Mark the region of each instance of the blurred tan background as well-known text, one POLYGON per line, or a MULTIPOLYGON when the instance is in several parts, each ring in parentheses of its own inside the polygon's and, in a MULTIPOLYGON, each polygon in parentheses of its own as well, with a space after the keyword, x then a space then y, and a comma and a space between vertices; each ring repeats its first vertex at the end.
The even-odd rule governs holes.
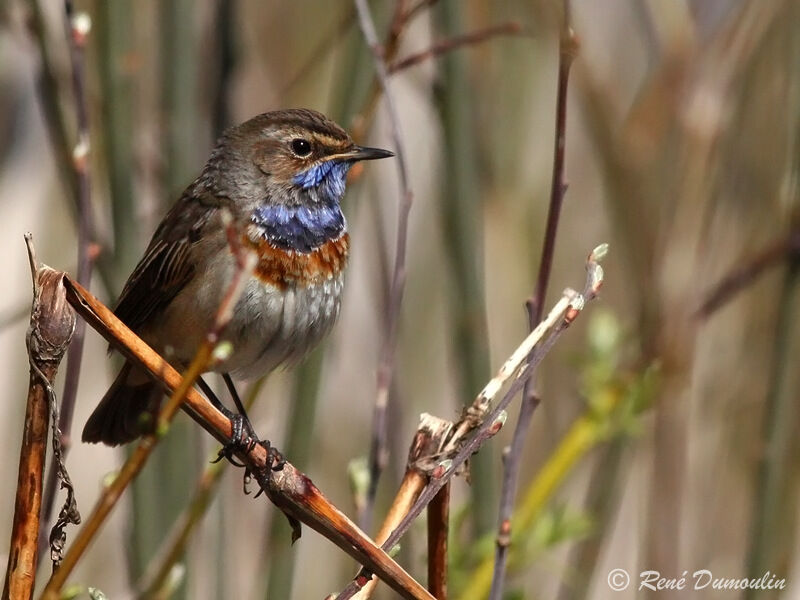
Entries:
MULTIPOLYGON (((798 135, 800 131, 800 4, 792 0, 572 0, 572 22, 581 46, 571 74, 566 149, 566 191, 547 306, 565 286, 582 287, 585 255, 601 241, 611 243, 603 292, 545 360, 538 377, 541 399, 526 446, 518 504, 555 460, 559 479, 534 512, 511 564, 508 598, 635 598, 635 587, 613 594, 605 581, 610 569, 659 570, 668 578, 706 568, 716 576, 739 578, 770 571, 787 580, 787 590, 762 597, 800 598, 797 532, 800 258, 779 245, 800 230, 798 135), (696 313, 717 282, 776 244, 779 249, 762 275, 706 318, 696 313), (567 462, 556 462, 577 421, 586 424, 592 440, 567 462)), ((376 518, 380 519, 402 473, 406 451, 421 411, 453 419, 527 333, 524 302, 533 290, 549 196, 552 165, 560 1, 440 0, 422 5, 399 40, 397 59, 428 48, 436 40, 510 21, 520 24, 520 35, 500 35, 402 71, 390 79, 407 152, 414 195, 409 237, 408 271, 390 423, 392 457, 380 485, 376 518)), ((385 108, 379 99, 374 120, 363 118, 374 70, 349 2, 96 0, 75 2, 93 18, 87 57, 93 207, 107 266, 94 274, 92 290, 111 304, 169 203, 199 171, 221 126, 280 107, 305 106, 328 113, 349 130, 366 127, 365 143, 391 148, 385 108)), ((32 231, 41 261, 73 273, 78 252, 73 205, 58 169, 37 89, 40 55, 28 2, 1 0, 0 5, 0 214, 6 286, 0 306, 0 371, 7 390, 1 413, 0 541, 9 538, 27 374, 24 346, 31 283, 22 235, 32 231)), ((350 185, 345 207, 354 244, 342 316, 324 350, 316 409, 301 419, 310 438, 305 470, 336 505, 353 513, 347 465, 368 451, 384 305, 382 256, 393 256, 397 198, 396 165, 383 160, 350 185)), ((71 580, 100 588, 111 598, 126 598, 216 446, 181 414, 175 435, 104 529, 71 580)), ((241 473, 230 468, 190 549, 177 598, 264 598, 278 549, 288 551, 288 530, 269 502, 241 494, 241 473), (274 518, 281 528, 277 541, 268 542, 274 518)), ((454 484, 451 592, 455 599, 471 587, 475 566, 491 557, 504 447, 510 440, 518 410, 515 402, 504 431, 483 449, 471 488, 461 479, 454 484)), ((293 549, 292 598, 320 598, 343 587, 355 571, 352 560, 308 529, 293 549)), ((67 462, 85 516, 97 497, 103 477, 122 463, 123 451, 74 443, 67 462)), ((295 373, 271 374, 251 415, 259 432, 285 449, 295 373)), ((73 432, 75 439, 117 365, 96 333, 88 331, 73 432)), ((60 2, 41 1, 65 115, 74 116, 60 2)), ((425 528, 419 523, 404 540, 400 560, 424 580, 425 528)), ((381 0, 372 3, 382 40, 395 5, 381 0)), ((706 590, 673 597, 750 598, 756 593, 706 590)))

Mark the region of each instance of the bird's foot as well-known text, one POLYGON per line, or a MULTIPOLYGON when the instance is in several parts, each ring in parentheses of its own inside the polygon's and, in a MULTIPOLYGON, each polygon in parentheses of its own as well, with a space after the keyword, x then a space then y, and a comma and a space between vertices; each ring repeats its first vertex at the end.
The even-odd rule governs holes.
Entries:
POLYGON ((232 429, 231 439, 219 450, 217 458, 213 462, 215 463, 225 459, 235 466, 240 467, 245 467, 244 464, 234 459, 234 455, 239 452, 246 453, 251 452, 260 442, 248 418, 240 414, 232 414, 230 417, 232 429))

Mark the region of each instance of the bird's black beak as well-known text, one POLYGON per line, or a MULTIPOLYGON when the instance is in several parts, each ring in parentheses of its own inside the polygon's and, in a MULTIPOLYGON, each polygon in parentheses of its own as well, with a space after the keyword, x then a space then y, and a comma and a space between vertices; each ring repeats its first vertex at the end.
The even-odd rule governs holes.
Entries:
POLYGON ((346 153, 347 158, 354 161, 367 160, 373 160, 386 158, 394 156, 394 153, 390 151, 378 148, 358 146, 354 146, 351 150, 346 153))

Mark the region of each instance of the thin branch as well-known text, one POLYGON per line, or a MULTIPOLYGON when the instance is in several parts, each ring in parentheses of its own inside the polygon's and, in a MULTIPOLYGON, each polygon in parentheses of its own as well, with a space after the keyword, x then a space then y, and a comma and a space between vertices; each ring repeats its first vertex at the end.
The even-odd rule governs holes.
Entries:
MULTIPOLYGON (((287 94, 315 68, 319 66, 327 55, 332 52, 334 45, 344 38, 355 21, 356 13, 353 5, 348 5, 346 11, 334 28, 320 39, 300 67, 288 81, 282 85, 277 96, 280 98, 285 98, 287 94)), ((224 3, 229 0, 223 0, 224 3)))
POLYGON ((216 493, 219 483, 228 463, 224 461, 212 462, 206 466, 195 487, 194 493, 186 508, 177 519, 168 535, 146 570, 137 588, 138 592, 136 597, 143 600, 160 597, 159 593, 165 588, 175 565, 184 554, 188 542, 194 532, 197 525, 199 525, 216 493))
POLYGON ((427 8, 431 8, 439 0, 418 0, 417 3, 409 8, 405 9, 401 17, 401 22, 403 26, 407 26, 417 15, 427 8))
POLYGON ((695 315, 700 319, 706 319, 732 299, 740 292, 755 282, 757 278, 770 268, 780 264, 789 259, 800 256, 800 230, 795 230, 786 238, 773 243, 755 254, 752 259, 745 263, 740 262, 713 287, 695 315))
POLYGON ((398 60, 389 66, 389 73, 394 74, 398 72, 417 65, 427 60, 436 58, 444 54, 464 47, 478 44, 486 41, 494 37, 505 35, 518 35, 523 32, 521 24, 515 21, 511 21, 504 23, 498 24, 436 42, 427 49, 398 60))
POLYGON ((387 448, 387 409, 394 368, 399 316, 403 297, 406 275, 406 255, 409 215, 413 198, 409 185, 406 155, 400 130, 399 118, 389 84, 387 67, 382 54, 374 24, 366 0, 354 0, 361 30, 373 56, 377 77, 384 94, 397 158, 400 192, 396 238, 395 259, 388 305, 388 312, 381 350, 377 376, 377 384, 369 462, 370 466, 370 483, 363 522, 367 527, 371 520, 371 511, 377 489, 378 480, 386 462, 387 448))
POLYGON ((26 339, 30 369, 30 380, 20 455, 16 496, 3 598, 27 600, 32 597, 38 559, 37 544, 50 411, 50 406, 56 401, 53 385, 58 367, 75 331, 75 314, 66 301, 62 273, 37 264, 30 235, 26 234, 33 281, 33 298, 29 328, 26 339))
MULTIPOLYGON (((88 105, 85 86, 85 55, 86 41, 92 24, 87 14, 74 12, 71 0, 66 0, 64 4, 65 29, 68 41, 72 75, 73 98, 76 112, 77 132, 77 143, 72 154, 72 165, 78 184, 78 246, 77 281, 84 287, 89 287, 93 268, 95 227, 91 203, 90 150, 90 139, 88 115, 88 105)), ((67 362, 62 399, 57 425, 58 442, 61 458, 66 458, 71 445, 70 433, 77 396, 83 354, 86 326, 84 320, 78 320, 73 338, 67 353, 67 362)), ((54 462, 48 474, 44 498, 44 515, 39 536, 42 551, 45 546, 43 542, 47 539, 47 528, 51 519, 57 493, 56 485, 63 468, 54 462)))
MULTIPOLYGON (((188 542, 203 519, 217 492, 224 473, 229 462, 215 460, 219 454, 215 454, 210 460, 195 485, 195 491, 184 510, 175 521, 169 533, 145 570, 136 588, 139 592, 138 597, 143 599, 157 597, 156 594, 165 588, 175 565, 183 556, 188 542)), ((245 409, 249 411, 267 379, 263 376, 252 383, 248 388, 244 402, 245 409)))
MULTIPOLYGON (((70 202, 77 227, 81 216, 80 185, 75 165, 75 151, 80 144, 72 145, 70 132, 69 121, 60 101, 61 92, 55 51, 52 49, 45 18, 39 0, 32 0, 29 4, 31 12, 31 27, 37 43, 40 57, 40 71, 37 77, 37 90, 40 101, 44 121, 52 147, 55 160, 65 184, 66 197, 70 202)), ((94 243, 91 247, 91 251, 106 289, 112 289, 113 275, 110 263, 103 260, 104 256, 97 242, 97 229, 92 224, 89 237, 94 243)), ((67 35, 72 36, 70 29, 67 35)))
MULTIPOLYGON (((595 298, 603 282, 603 271, 598 262, 607 254, 608 246, 604 244, 597 247, 589 256, 587 262, 587 282, 582 294, 570 289, 565 290, 561 298, 548 315, 520 345, 492 379, 477 396, 442 451, 442 460, 432 470, 429 482, 406 515, 382 545, 382 549, 390 549, 398 542, 421 512, 432 500, 438 492, 456 473, 460 472, 466 462, 485 442, 499 431, 506 419, 506 408, 569 325, 577 318, 589 301, 595 298), (502 398, 491 411, 491 404, 507 381, 513 381, 502 398)), ((337 600, 349 600, 368 582, 371 576, 369 569, 363 567, 353 581, 337 596, 337 600)))
MULTIPOLYGON (((406 0, 397 0, 392 18, 389 25, 387 34, 384 44, 376 47, 382 59, 383 65, 388 65, 395 57, 399 48, 399 43, 408 22, 406 18, 406 0)), ((377 70, 372 82, 362 109, 352 120, 352 132, 354 140, 361 141, 365 137, 367 130, 373 119, 375 111, 382 93, 385 89, 382 84, 377 70)), ((354 174, 363 173, 363 170, 358 170, 354 174)), ((376 42, 378 36, 374 36, 376 42)), ((372 49, 372 45, 368 43, 372 49)))
MULTIPOLYGON (((535 327, 541 319, 554 256, 555 242, 562 205, 567 186, 564 176, 566 133, 567 96, 570 67, 577 51, 577 41, 571 25, 569 0, 564 0, 560 34, 554 153, 550 200, 545 234, 536 285, 533 295, 526 304, 531 330, 535 327)), ((518 419, 510 448, 505 454, 503 479, 498 518, 498 530, 495 557, 495 566, 489 600, 498 600, 502 599, 512 529, 510 520, 517 488, 524 444, 533 414, 540 401, 535 392, 535 384, 532 377, 525 385, 518 419)))

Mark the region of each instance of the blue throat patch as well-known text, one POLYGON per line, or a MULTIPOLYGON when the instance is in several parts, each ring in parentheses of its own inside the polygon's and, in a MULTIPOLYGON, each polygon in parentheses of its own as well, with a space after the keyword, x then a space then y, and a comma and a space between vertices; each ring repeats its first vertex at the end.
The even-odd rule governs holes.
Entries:
POLYGON ((250 220, 262 230, 262 235, 275 247, 307 253, 342 234, 345 228, 345 220, 340 207, 340 201, 344 194, 347 173, 352 163, 348 162, 328 161, 314 166, 296 175, 292 182, 306 190, 315 192, 316 201, 295 205, 277 204, 266 204, 256 209, 250 220))
POLYGON ((304 189, 317 188, 322 199, 340 201, 345 192, 346 176, 353 162, 348 161, 340 161, 330 160, 325 162, 316 164, 294 176, 293 183, 300 186, 304 189))

